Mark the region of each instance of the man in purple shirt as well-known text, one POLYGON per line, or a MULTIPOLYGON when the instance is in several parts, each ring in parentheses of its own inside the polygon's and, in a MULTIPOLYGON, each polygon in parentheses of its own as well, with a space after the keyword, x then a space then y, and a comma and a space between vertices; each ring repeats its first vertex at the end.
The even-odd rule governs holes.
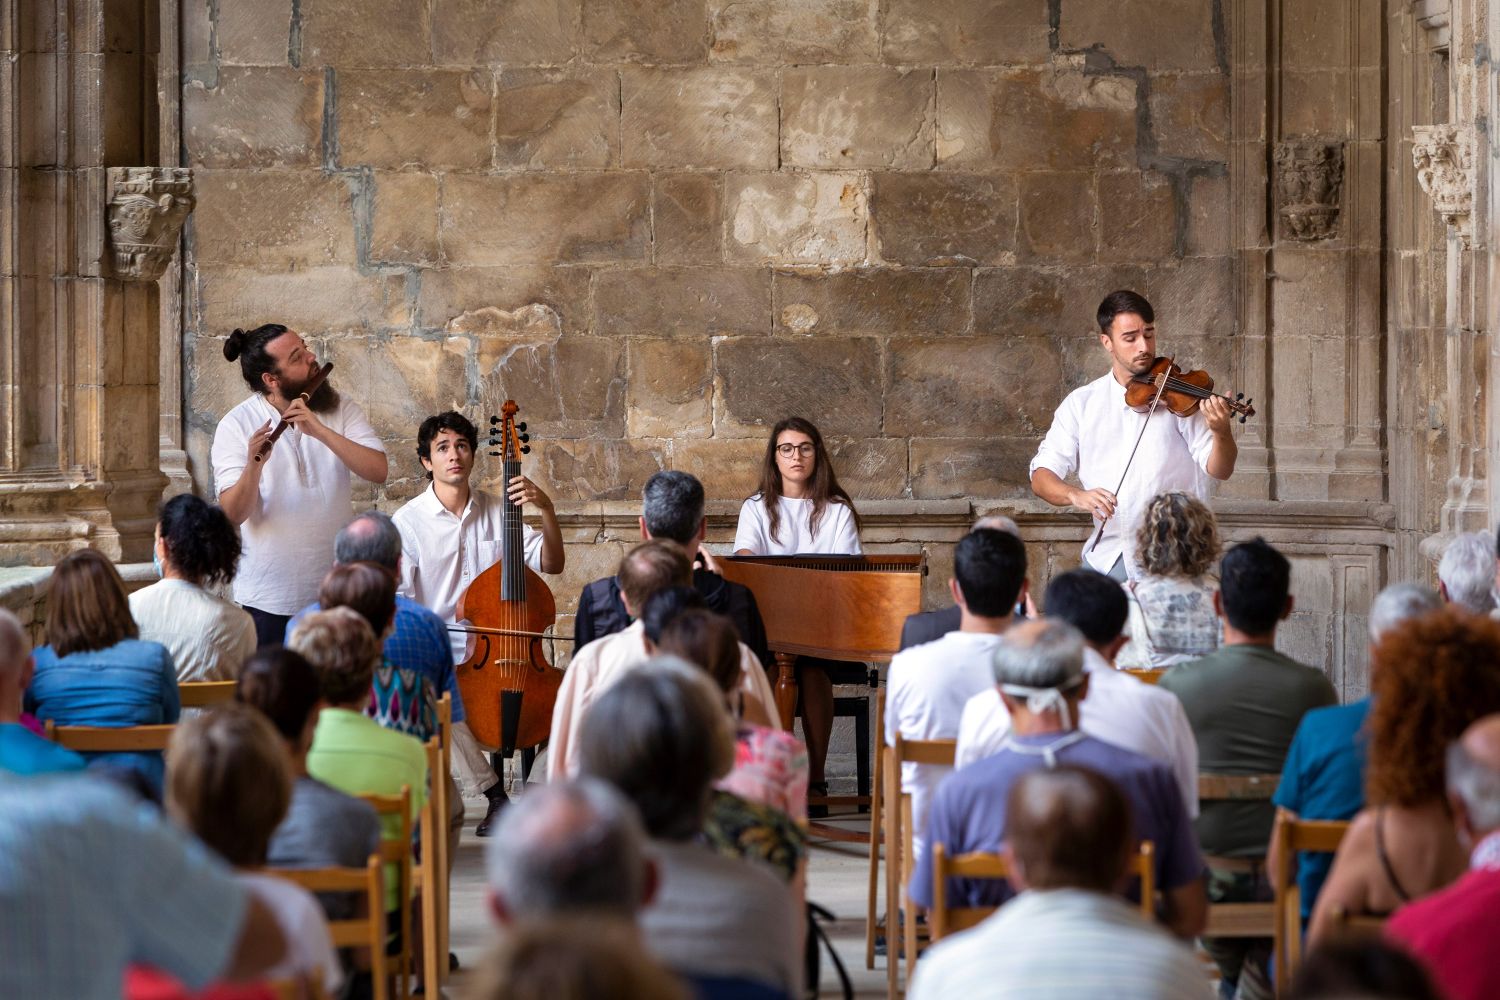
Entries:
MULTIPOLYGON (((1046 618, 1013 627, 993 657, 995 677, 1011 719, 1011 731, 1000 752, 956 771, 939 786, 928 817, 927 843, 944 845, 949 856, 975 851, 998 852, 1003 835, 1007 797, 1013 783, 1023 774, 1064 763, 1092 769, 1115 783, 1130 803, 1137 837, 1155 844, 1156 881, 1163 898, 1162 922, 1181 938, 1195 937, 1204 927, 1207 904, 1202 878, 1203 865, 1193 829, 1175 779, 1167 765, 1082 734, 1077 728, 1079 704, 1087 694, 1088 678, 1083 669, 1083 637, 1066 622, 1046 618)), ((952 880, 948 897, 955 906, 999 905, 1013 894, 1007 884, 996 880, 952 880)), ((920 858, 909 889, 910 899, 925 908, 931 905, 933 894, 932 850, 920 858)))

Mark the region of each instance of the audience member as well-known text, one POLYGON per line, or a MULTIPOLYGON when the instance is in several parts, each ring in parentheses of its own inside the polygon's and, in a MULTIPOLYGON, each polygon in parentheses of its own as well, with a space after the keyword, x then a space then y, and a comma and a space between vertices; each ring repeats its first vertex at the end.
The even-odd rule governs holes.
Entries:
MULTIPOLYGON (((948 607, 928 612, 919 612, 908 616, 903 624, 899 649, 903 650, 933 641, 959 629, 961 625, 961 607, 956 603, 948 607)), ((988 515, 975 520, 970 531, 982 528, 1000 531, 1021 539, 1020 529, 1012 518, 1001 515, 988 515)), ((1028 614, 1035 614, 1027 588, 1023 587, 1023 604, 1029 607, 1028 614)))
POLYGON ((1373 667, 1366 807, 1352 820, 1312 914, 1308 937, 1316 943, 1334 931, 1334 908, 1353 914, 1385 915, 1456 880, 1468 868, 1468 855, 1460 843, 1445 793, 1443 749, 1478 718, 1500 711, 1500 622, 1449 607, 1405 622, 1384 635, 1377 648, 1373 667))
MULTIPOLYGON (((268 979, 315 978, 329 996, 339 995, 344 976, 322 911, 312 894, 293 883, 261 871, 266 866, 268 841, 285 814, 291 796, 292 766, 280 739, 267 719, 247 705, 225 704, 183 720, 174 733, 168 752, 166 807, 170 816, 236 869, 238 881, 273 912, 287 946, 283 959, 265 974, 268 979)), ((134 993, 127 984, 126 997, 134 993)))
MULTIPOLYGON (((1093 768, 1117 784, 1131 804, 1136 835, 1155 844, 1156 884, 1163 897, 1163 920, 1179 937, 1194 937, 1202 927, 1207 906, 1201 881, 1202 863, 1191 823, 1171 771, 1162 763, 1091 737, 1077 729, 1079 702, 1085 699, 1090 680, 1083 667, 1084 637, 1072 626, 1058 620, 1043 619, 1014 626, 994 653, 994 673, 1011 720, 1011 730, 1000 751, 956 771, 940 785, 929 812, 927 835, 929 845, 942 843, 951 854, 998 850, 1005 824, 1007 794, 1020 775, 1066 763, 1093 768)), ((999 905, 1011 894, 1004 882, 955 880, 948 895, 955 905, 999 905)), ((930 851, 921 857, 909 888, 910 898, 923 907, 931 906, 933 879, 930 851)))
MULTIPOLYGON (((242 668, 235 699, 258 709, 275 727, 289 752, 294 778, 287 813, 272 835, 267 851, 267 864, 277 867, 362 867, 369 856, 379 850, 380 831, 377 814, 369 803, 337 790, 307 774, 307 762, 322 704, 321 688, 312 666, 299 653, 274 645, 260 649, 242 668)), ((348 895, 324 894, 319 898, 329 919, 347 919, 355 914, 348 895)))
POLYGON ((658 894, 640 917, 647 946, 664 965, 692 980, 734 980, 765 985, 794 996, 799 992, 800 968, 796 930, 801 920, 788 889, 771 872, 751 862, 727 858, 694 840, 703 828, 712 783, 728 772, 733 760, 733 733, 716 687, 696 668, 670 657, 658 657, 621 678, 593 703, 578 734, 578 765, 581 773, 608 781, 638 807, 660 878, 658 894))
POLYGON ((1331 940, 1311 950, 1299 967, 1285 995, 1290 1000, 1450 1000, 1435 987, 1426 970, 1410 955, 1372 935, 1354 935, 1331 940))
MULTIPOLYGON (((642 513, 639 519, 641 539, 666 539, 682 546, 693 566, 691 584, 703 597, 706 607, 729 618, 739 637, 765 666, 772 663, 763 623, 753 593, 745 586, 723 578, 713 554, 702 545, 706 536, 705 495, 703 485, 691 474, 677 470, 662 470, 649 477, 642 491, 642 513)), ((574 622, 576 649, 597 639, 626 629, 634 616, 626 608, 618 575, 590 582, 581 592, 574 622)))
POLYGON ((241 665, 257 647, 254 621, 246 611, 208 589, 227 587, 234 578, 241 550, 238 533, 220 508, 189 494, 179 494, 161 505, 155 536, 154 560, 161 580, 129 595, 129 607, 143 640, 162 643, 172 655, 179 683, 234 680, 241 665))
MULTIPOLYGON (((1084 668, 1089 677, 1089 693, 1080 706, 1080 730, 1096 739, 1131 750, 1166 764, 1174 772, 1188 816, 1198 815, 1197 772, 1197 744, 1181 702, 1171 694, 1114 669, 1113 658, 1126 640, 1121 633, 1128 610, 1124 590, 1112 579, 1091 569, 1078 569, 1054 577, 1044 596, 1045 613, 1075 626, 1085 638, 1084 668)), ((965 705, 959 730, 956 763, 961 767, 999 750, 1011 724, 999 691, 992 684, 965 705)))
POLYGON ((1469 852, 1468 871, 1451 886, 1400 908, 1385 926, 1385 933, 1426 963, 1448 1000, 1489 1000, 1500 980, 1500 952, 1490 950, 1500 926, 1500 715, 1490 715, 1470 725, 1460 740, 1448 748, 1446 780, 1447 793, 1462 846, 1469 852))
POLYGON ((1137 532, 1131 566, 1129 640, 1117 659, 1123 667, 1161 669, 1205 655, 1219 647, 1220 625, 1212 600, 1216 585, 1211 573, 1221 548, 1215 516, 1205 503, 1188 493, 1174 491, 1157 495, 1147 505, 1137 532))
POLYGON ((1488 532, 1471 532, 1456 536, 1446 546, 1438 566, 1439 593, 1444 600, 1475 614, 1490 614, 1495 608, 1494 586, 1497 574, 1496 540, 1488 532))
POLYGON ((562 919, 530 921, 511 930, 483 961, 463 995, 470 1000, 685 1000, 694 994, 646 953, 635 927, 622 919, 588 915, 562 919))
MULTIPOLYGON (((1018 537, 995 529, 981 528, 970 531, 956 546, 950 592, 962 614, 959 629, 930 642, 899 651, 889 665, 884 724, 886 745, 894 746, 897 736, 911 740, 953 739, 959 736, 961 719, 969 699, 994 685, 991 658, 1014 620, 1013 611, 1026 586, 1026 550, 1018 537)), ((929 798, 952 769, 943 765, 902 762, 901 791, 910 795, 914 856, 920 859, 925 849, 925 827, 929 798)))
MULTIPOLYGON (((1277 627, 1292 611, 1289 562, 1262 538, 1231 547, 1220 563, 1220 589, 1214 595, 1214 608, 1223 620, 1223 647, 1201 659, 1170 668, 1158 685, 1181 699, 1197 742, 1200 769, 1206 773, 1236 775, 1280 773, 1298 724, 1309 709, 1337 703, 1335 692, 1323 673, 1279 653, 1274 647, 1277 627)), ((1202 802, 1195 829, 1209 865, 1209 899, 1213 903, 1270 900, 1272 889, 1260 865, 1242 866, 1241 862, 1262 860, 1274 820, 1274 808, 1268 800, 1221 800, 1202 802)), ((1270 938, 1206 938, 1203 944, 1218 966, 1224 983, 1235 988, 1239 997, 1269 996, 1270 938)))
POLYGON ((214 857, 149 806, 109 782, 84 777, 56 775, 0 780, 0 911, 5 926, 0 935, 0 977, 6 997, 118 1000, 127 964, 146 963, 196 989, 214 979, 252 980, 281 964, 288 946, 274 912, 214 857))
MULTIPOLYGON (((172 655, 159 643, 140 640, 121 578, 109 559, 94 549, 80 549, 62 558, 55 567, 47 587, 46 645, 34 652, 35 669, 23 706, 39 718, 63 725, 117 727, 177 723, 181 710, 172 655)), ((161 754, 156 752, 86 754, 91 764, 137 769, 155 789, 161 788, 163 771, 161 754)))
MULTIPOLYGON (((1310 710, 1301 721, 1289 749, 1274 800, 1277 824, 1293 820, 1349 820, 1363 807, 1368 736, 1367 723, 1371 699, 1367 696, 1354 702, 1310 710)), ((1390 584, 1373 600, 1369 614, 1370 658, 1373 664, 1381 637, 1403 621, 1442 607, 1439 597, 1425 587, 1407 583, 1390 584)), ((1309 918, 1333 860, 1330 853, 1300 852, 1298 856, 1298 880, 1303 922, 1309 918)), ((1276 839, 1274 831, 1267 854, 1267 871, 1276 872, 1279 861, 1275 852, 1276 839)))
MULTIPOLYGON (((626 629, 600 638, 576 651, 563 678, 554 706, 548 752, 550 778, 570 777, 577 773, 576 750, 580 721, 594 700, 625 674, 648 659, 643 624, 638 617, 651 595, 670 586, 691 586, 691 565, 683 548, 671 540, 655 539, 637 544, 622 560, 618 576, 621 596, 631 616, 637 619, 626 629)), ((741 642, 741 688, 761 706, 774 706, 774 698, 764 668, 752 650, 741 642)))
POLYGON ((1103 994, 1119 1000, 1203 999, 1206 985, 1201 965, 1186 946, 1143 917, 1117 895, 1136 847, 1129 802, 1109 780, 1086 768, 1062 765, 1053 769, 1026 773, 1016 779, 1007 798, 1004 850, 1012 884, 1021 894, 971 931, 938 943, 920 960, 910 995, 913 1000, 934 1000, 951 997, 1080 997, 1103 994))
POLYGON ((19 621, 9 610, 0 608, 0 771, 26 775, 83 770, 85 762, 82 757, 34 733, 21 720, 22 698, 33 674, 33 661, 29 642, 19 621))

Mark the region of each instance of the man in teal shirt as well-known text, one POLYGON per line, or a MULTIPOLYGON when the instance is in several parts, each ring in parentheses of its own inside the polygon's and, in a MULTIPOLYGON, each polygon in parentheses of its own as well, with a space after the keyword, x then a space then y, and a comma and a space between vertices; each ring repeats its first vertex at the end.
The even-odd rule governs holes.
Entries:
POLYGON ((20 721, 23 695, 31 680, 33 669, 30 644, 19 621, 9 610, 0 609, 0 770, 25 775, 84 770, 85 758, 36 734, 20 721))

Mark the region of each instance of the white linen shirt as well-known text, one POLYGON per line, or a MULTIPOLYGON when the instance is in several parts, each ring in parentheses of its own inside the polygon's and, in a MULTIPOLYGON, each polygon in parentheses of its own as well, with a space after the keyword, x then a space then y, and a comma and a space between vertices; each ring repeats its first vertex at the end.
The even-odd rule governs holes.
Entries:
POLYGON ((179 683, 233 680, 238 678, 241 665, 255 652, 257 640, 253 619, 242 609, 206 590, 184 580, 174 578, 161 580, 129 595, 130 611, 139 628, 141 639, 160 643, 171 653, 179 683))
POLYGON ((1119 504, 1115 515, 1107 523, 1097 548, 1083 553, 1084 562, 1101 572, 1109 572, 1117 558, 1123 556, 1129 569, 1134 566, 1134 546, 1125 544, 1134 536, 1141 512, 1153 497, 1165 491, 1180 490, 1207 502, 1214 482, 1205 469, 1215 441, 1202 412, 1179 418, 1160 404, 1148 424, 1122 486, 1121 476, 1146 416, 1125 404, 1125 388, 1109 373, 1071 392, 1056 411, 1052 424, 1030 464, 1028 476, 1045 467, 1064 480, 1075 471, 1084 490, 1100 488, 1116 492, 1119 504))
MULTIPOLYGON (((1180 700, 1169 692, 1114 669, 1095 649, 1085 646, 1083 666, 1089 677, 1089 688, 1081 704, 1079 729, 1091 737, 1141 754, 1168 765, 1178 784, 1189 817, 1198 817, 1198 749, 1191 725, 1180 700)), ((957 736, 956 764, 959 768, 998 752, 1010 728, 1010 716, 994 684, 972 697, 963 709, 957 736)))
POLYGON ((841 502, 831 501, 826 505, 816 535, 808 528, 814 503, 810 500, 781 497, 779 501, 780 517, 777 537, 772 539, 765 501, 758 494, 744 501, 739 517, 733 551, 748 550, 755 555, 838 554, 862 554, 862 549, 852 509, 841 502))
MULTIPOLYGON (((975 695, 994 688, 993 656, 1003 641, 1001 636, 987 633, 954 631, 938 639, 896 653, 888 670, 885 725, 886 744, 893 747, 898 731, 903 738, 921 740, 957 738, 966 703, 975 695)), ((911 794, 914 854, 920 858, 925 848, 925 834, 928 805, 940 782, 953 769, 941 765, 906 762, 902 764, 902 790, 911 794)))
MULTIPOLYGON (((291 616, 316 600, 321 581, 334 562, 334 537, 352 518, 350 469, 328 448, 292 426, 274 445, 262 471, 256 504, 240 529, 244 552, 232 588, 236 603, 272 614, 291 616)), ((238 483, 246 465, 249 437, 269 420, 278 422, 281 416, 262 395, 254 394, 227 413, 216 428, 210 456, 217 496, 238 483)), ((316 414, 325 427, 355 443, 384 453, 384 447, 357 404, 343 397, 332 412, 316 414)))
MULTIPOLYGON (((473 488, 462 516, 454 516, 437 497, 431 485, 428 489, 401 507, 392 517, 402 537, 402 560, 399 593, 433 611, 447 624, 456 624, 456 610, 461 597, 475 578, 502 559, 504 534, 504 499, 473 488)), ((543 534, 523 523, 523 560, 530 569, 540 573, 543 534)), ((452 632, 448 633, 455 663, 464 661, 470 636, 452 632)))

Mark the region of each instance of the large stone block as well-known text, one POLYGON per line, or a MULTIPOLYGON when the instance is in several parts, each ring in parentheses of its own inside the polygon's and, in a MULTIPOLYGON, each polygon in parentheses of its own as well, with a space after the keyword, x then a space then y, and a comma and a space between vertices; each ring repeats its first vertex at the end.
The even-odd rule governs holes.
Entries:
POLYGON ((1062 48, 1078 51, 1099 48, 1119 65, 1152 69, 1212 70, 1227 64, 1227 39, 1222 50, 1213 30, 1214 5, 1197 0, 1070 0, 1063 12, 1058 29, 1062 48))
POLYGON ((837 473, 841 484, 854 498, 888 499, 904 495, 907 483, 908 444, 905 438, 840 438, 827 441, 833 468, 837 473))
POLYGON ((1048 10, 1045 0, 889 0, 884 9, 883 54, 887 61, 902 64, 1011 64, 1044 62, 1048 55, 1048 10))
POLYGON ((902 334, 962 334, 970 328, 970 275, 965 271, 951 268, 935 269, 863 268, 835 274, 784 272, 775 273, 773 314, 776 332, 792 333, 897 335, 902 334))
POLYGON ((723 256, 723 176, 716 173, 658 173, 653 176, 653 227, 656 262, 660 264, 716 264, 723 256))
POLYGON ((340 71, 337 76, 337 128, 340 165, 397 169, 409 166, 461 169, 483 168, 490 164, 491 77, 488 73, 439 70, 340 71))
POLYGON ((814 64, 848 62, 873 62, 878 56, 877 0, 710 0, 711 60, 753 63, 814 64))
POLYGON ((417 324, 421 329, 500 336, 518 336, 524 331, 546 326, 550 333, 579 334, 589 329, 589 273, 584 269, 535 265, 505 268, 449 268, 421 272, 417 303, 417 324))
POLYGON ((1088 262, 1094 259, 1098 221, 1093 174, 1076 173, 1043 173, 1023 175, 1020 180, 1020 241, 1022 254, 1029 259, 1045 259, 1068 262, 1088 262))
POLYGON ((189 427, 195 427, 206 435, 202 462, 198 467, 202 481, 210 486, 211 496, 212 472, 208 458, 208 447, 218 423, 227 412, 250 396, 250 390, 242 377, 239 362, 227 362, 223 355, 225 336, 189 336, 184 342, 183 374, 186 397, 185 417, 189 427))
POLYGON ((654 268, 600 271, 594 280, 595 333, 612 335, 631 334, 665 335, 766 334, 770 330, 771 276, 767 269, 735 268, 654 268))
POLYGON ((630 438, 706 438, 712 434, 713 390, 711 346, 708 340, 658 339, 636 339, 629 346, 629 386, 627 394, 627 433, 630 438))
POLYGON ((656 64, 701 62, 708 53, 708 24, 705 0, 583 0, 583 32, 586 55, 593 62, 639 61, 656 64))
POLYGON ((915 437, 987 437, 996 435, 1041 436, 1051 422, 1052 414, 1065 393, 1056 378, 1037 378, 1037 373, 1061 371, 1061 356, 1050 338, 988 338, 901 339, 889 342, 890 371, 884 425, 885 434, 915 437))
POLYGON ((311 336, 377 332, 409 327, 411 318, 402 275, 368 275, 352 267, 306 267, 288 272, 265 272, 243 267, 216 267, 198 272, 196 292, 189 297, 196 305, 194 326, 205 335, 223 336, 236 327, 248 329, 274 321, 311 336))
POLYGON ((1099 260, 1104 261, 1155 261, 1171 256, 1175 247, 1177 224, 1175 201, 1171 183, 1164 175, 1149 171, 1127 171, 1101 174, 1098 180, 1099 202, 1099 260))
POLYGON ((789 69, 783 73, 781 100, 781 148, 783 165, 822 169, 876 168, 881 169, 926 169, 934 164, 935 91, 933 70, 827 66, 789 69))
POLYGON ((1226 174, 1218 176, 1200 176, 1192 178, 1188 201, 1188 223, 1185 254, 1192 256, 1205 256, 1227 253, 1231 245, 1230 196, 1229 178, 1226 174))
POLYGON ((938 71, 938 164, 967 169, 989 166, 1009 170, 1092 168, 1096 166, 1135 166, 1138 95, 1134 81, 1126 77, 1086 75, 1078 64, 1064 62, 1041 70, 1023 69, 1000 71, 938 71))
POLYGON ((716 429, 720 435, 764 437, 775 422, 788 415, 799 414, 815 422, 825 436, 870 437, 880 425, 882 406, 881 342, 872 338, 728 338, 716 344, 716 367, 721 405, 716 429))
MULTIPOLYGON (((1149 296, 1157 313, 1159 337, 1164 344, 1180 335, 1201 334, 1229 337, 1234 329, 1234 275, 1233 258, 1225 257, 1185 258, 1178 266, 1155 268, 1150 275, 1149 296)), ((1317 291, 1310 296, 1324 305, 1331 298, 1326 291, 1317 291)), ((1283 262, 1278 258, 1277 265, 1279 272, 1283 262)), ((1331 297, 1343 301, 1341 295, 1331 297)))
POLYGON ((495 158, 497 166, 537 168, 604 168, 614 165, 618 156, 618 83, 616 74, 606 69, 576 71, 530 70, 508 71, 500 75, 496 105, 495 158))
POLYGON ((1152 134, 1156 137, 1158 152, 1171 156, 1218 162, 1227 162, 1230 130, 1229 119, 1229 83, 1223 75, 1215 74, 1165 74, 1152 77, 1150 102, 1152 134))
POLYGON ((182 96, 183 140, 189 162, 196 166, 225 167, 315 166, 320 162, 323 103, 323 75, 288 69, 223 67, 217 76, 217 86, 211 89, 196 81, 185 85, 182 96))
POLYGON ((974 277, 974 328, 976 332, 1007 337, 1019 336, 1090 337, 1096 331, 1095 317, 1098 304, 1105 295, 1116 288, 1145 289, 1145 273, 1139 269, 1065 266, 1025 266, 976 270, 974 277))
POLYGON ((1030 497, 1028 468, 1039 442, 1031 437, 994 436, 982 440, 929 438, 913 439, 910 446, 911 490, 913 498, 928 499, 974 496, 1021 501, 1030 497))
MULTIPOLYGON (((672 442, 671 467, 694 475, 703 485, 709 498, 743 500, 757 491, 765 444, 764 438, 770 429, 768 424, 757 437, 719 437, 695 440, 677 440, 672 442)), ((733 545, 727 545, 716 551, 731 552, 733 545)))
POLYGON ((333 263, 354 264, 355 248, 351 190, 345 178, 308 171, 198 170, 195 175, 197 206, 189 221, 191 255, 200 264, 258 265, 276 268, 314 266, 333 263))
POLYGON ((855 264, 867 259, 868 208, 863 179, 857 174, 827 173, 808 174, 776 173, 766 174, 730 175, 726 180, 726 203, 730 227, 724 255, 731 261, 789 264, 855 264))
POLYGON ((683 69, 627 68, 621 71, 623 163, 628 166, 775 169, 778 165, 778 124, 777 97, 771 77, 759 72, 729 66, 683 69))
POLYGON ((449 261, 462 265, 531 264, 541 261, 595 262, 644 260, 649 252, 649 178, 643 173, 478 176, 451 174, 444 179, 443 212, 440 229, 449 261))
POLYGON ((550 484, 554 497, 565 500, 638 500, 646 480, 666 465, 662 447, 646 442, 558 439, 543 443, 540 447, 541 481, 550 484))
POLYGON ((375 263, 434 265, 442 262, 443 256, 438 235, 439 181, 434 175, 380 172, 371 177, 369 195, 372 205, 369 257, 375 263))
POLYGON ((484 413, 498 413, 504 400, 516 399, 536 441, 581 437, 621 438, 625 430, 625 343, 614 339, 566 336, 543 340, 539 330, 524 330, 518 335, 501 334, 478 336, 479 402, 484 413))
POLYGON ((431 0, 433 45, 436 61, 441 65, 472 66, 479 64, 503 64, 507 66, 560 65, 572 59, 577 49, 581 0, 431 0))
POLYGON ((432 48, 426 0, 300 0, 301 25, 301 66, 305 68, 335 66, 340 70, 369 67, 418 66, 432 62, 432 48))
POLYGON ((293 0, 269 0, 269 2, 219 4, 215 6, 217 16, 214 25, 214 34, 221 64, 225 66, 246 65, 286 65, 289 59, 293 0))
POLYGON ((1007 175, 963 175, 944 172, 884 173, 873 176, 872 214, 881 258, 889 262, 915 266, 990 265, 1013 261, 1016 244, 1017 193, 1014 179, 1007 175))
POLYGON ((467 337, 424 338, 398 335, 389 339, 343 338, 330 342, 327 359, 334 361, 339 391, 361 404, 377 433, 384 437, 414 438, 422 421, 430 415, 452 409, 464 409, 468 403, 465 371, 471 345, 467 337))

